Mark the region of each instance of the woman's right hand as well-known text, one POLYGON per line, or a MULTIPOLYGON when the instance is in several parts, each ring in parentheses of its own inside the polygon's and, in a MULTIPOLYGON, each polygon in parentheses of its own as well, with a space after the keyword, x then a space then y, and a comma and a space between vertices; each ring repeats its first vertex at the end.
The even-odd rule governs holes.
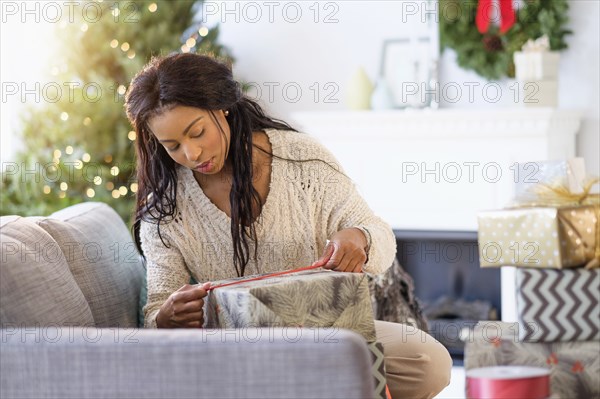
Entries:
POLYGON ((157 328, 201 328, 204 323, 204 317, 203 310, 204 302, 203 298, 207 296, 207 290, 212 283, 208 282, 203 284, 195 285, 186 284, 175 292, 173 292, 161 307, 156 318, 157 328))

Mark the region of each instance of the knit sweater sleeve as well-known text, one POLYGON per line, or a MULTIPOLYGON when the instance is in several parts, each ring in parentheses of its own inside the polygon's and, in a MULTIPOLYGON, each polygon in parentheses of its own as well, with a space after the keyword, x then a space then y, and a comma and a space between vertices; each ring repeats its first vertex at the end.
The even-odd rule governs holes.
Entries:
POLYGON ((329 150, 317 143, 317 156, 324 160, 340 172, 328 173, 329 178, 325 179, 321 190, 322 203, 323 221, 326 226, 327 237, 331 237, 337 231, 358 226, 366 228, 371 237, 371 244, 367 262, 363 267, 364 272, 374 274, 382 274, 392 265, 396 252, 396 242, 394 234, 389 224, 375 214, 370 208, 358 191, 353 181, 348 177, 340 164, 329 150))
POLYGON ((180 251, 173 241, 169 239, 169 233, 165 225, 161 223, 161 228, 160 232, 163 239, 170 248, 166 247, 161 240, 158 233, 157 225, 153 223, 142 221, 140 227, 140 237, 142 250, 146 258, 147 274, 147 293, 148 297, 147 302, 143 309, 146 328, 157 328, 156 319, 159 309, 172 293, 176 291, 190 281, 190 273, 185 263, 182 255, 180 251))

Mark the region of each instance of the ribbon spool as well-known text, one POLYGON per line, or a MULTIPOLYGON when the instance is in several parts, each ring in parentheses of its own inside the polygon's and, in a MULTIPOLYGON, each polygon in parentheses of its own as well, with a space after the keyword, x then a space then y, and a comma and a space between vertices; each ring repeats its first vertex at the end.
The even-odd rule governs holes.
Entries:
POLYGON ((550 371, 544 368, 523 366, 496 366, 492 367, 475 368, 467 371, 466 376, 466 393, 468 399, 513 399, 517 398, 540 399, 546 399, 550 397, 550 371))

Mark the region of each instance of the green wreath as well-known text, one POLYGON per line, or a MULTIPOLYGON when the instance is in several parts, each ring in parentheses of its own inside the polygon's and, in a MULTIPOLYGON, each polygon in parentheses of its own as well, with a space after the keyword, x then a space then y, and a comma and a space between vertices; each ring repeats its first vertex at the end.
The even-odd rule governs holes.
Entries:
POLYGON ((530 39, 536 39, 546 34, 549 39, 551 51, 560 50, 568 48, 564 37, 573 32, 564 28, 568 20, 568 5, 567 0, 526 0, 521 8, 517 11, 515 24, 506 33, 501 34, 497 26, 492 25, 487 33, 481 34, 478 30, 475 22, 478 0, 439 0, 440 42, 442 52, 446 46, 456 51, 458 64, 463 68, 473 70, 480 75, 490 80, 515 76, 513 53, 520 50, 523 44, 530 39))

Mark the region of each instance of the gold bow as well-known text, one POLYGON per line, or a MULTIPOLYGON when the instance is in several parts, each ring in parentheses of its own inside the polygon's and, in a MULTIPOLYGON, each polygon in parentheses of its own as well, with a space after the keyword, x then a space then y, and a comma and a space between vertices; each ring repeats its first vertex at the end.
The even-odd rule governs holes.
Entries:
MULTIPOLYGON (((595 177, 587 180, 583 185, 583 191, 580 193, 573 193, 563 184, 555 184, 553 185, 542 183, 537 184, 533 190, 536 197, 535 201, 520 203, 518 207, 548 206, 553 207, 590 205, 594 207, 595 217, 596 221, 595 228, 595 245, 594 258, 589 261, 585 266, 586 269, 600 268, 600 194, 594 193, 590 193, 592 187, 600 181, 599 177, 595 177)), ((587 248, 587 244, 577 229, 573 226, 569 220, 561 217, 561 222, 569 226, 572 230, 582 242, 584 247, 587 248)))
POLYGON ((545 206, 557 206, 580 205, 600 205, 600 194, 594 193, 590 193, 592 187, 600 181, 600 179, 596 177, 589 179, 583 185, 583 191, 580 193, 573 193, 564 184, 552 185, 541 183, 536 185, 534 189, 534 193, 545 206))

